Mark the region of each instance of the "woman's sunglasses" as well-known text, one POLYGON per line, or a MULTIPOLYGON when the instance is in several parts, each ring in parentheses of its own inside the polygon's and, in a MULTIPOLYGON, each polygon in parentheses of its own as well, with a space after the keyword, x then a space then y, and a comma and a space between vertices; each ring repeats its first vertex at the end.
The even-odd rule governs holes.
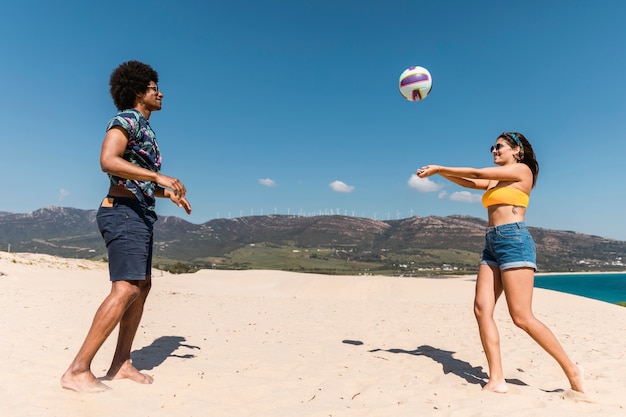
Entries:
POLYGON ((490 151, 492 153, 493 153, 495 149, 495 151, 499 151, 503 146, 505 146, 507 145, 502 143, 498 143, 494 146, 491 146, 490 151))

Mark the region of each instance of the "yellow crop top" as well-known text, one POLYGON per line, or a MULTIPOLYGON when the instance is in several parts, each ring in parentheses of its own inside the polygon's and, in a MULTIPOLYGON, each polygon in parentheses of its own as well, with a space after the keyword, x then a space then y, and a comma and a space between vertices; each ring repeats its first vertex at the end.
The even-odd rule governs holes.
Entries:
POLYGON ((521 207, 528 207, 529 195, 518 189, 507 187, 496 188, 498 187, 489 189, 485 192, 482 198, 482 204, 486 207, 503 204, 504 205, 511 205, 521 207))

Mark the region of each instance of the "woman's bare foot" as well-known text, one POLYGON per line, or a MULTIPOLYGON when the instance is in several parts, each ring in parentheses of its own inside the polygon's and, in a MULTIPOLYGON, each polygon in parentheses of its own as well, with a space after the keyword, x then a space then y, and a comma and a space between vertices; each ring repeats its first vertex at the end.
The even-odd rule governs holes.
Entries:
POLYGON ((110 390, 111 388, 101 382, 89 371, 77 373, 74 373, 69 370, 61 377, 61 384, 62 388, 79 392, 84 392, 95 393, 110 390))
POLYGON ((508 392, 508 387, 505 381, 504 380, 500 381, 491 381, 491 380, 483 387, 483 391, 487 391, 497 393, 503 394, 508 392))
POLYGON ((584 370, 582 366, 576 364, 576 372, 568 376, 572 390, 585 394, 586 392, 584 377, 584 370))
POLYGON ((113 368, 110 369, 105 378, 108 380, 123 379, 129 379, 135 382, 143 384, 153 384, 153 377, 149 375, 139 372, 132 364, 130 360, 126 360, 116 372, 113 368))

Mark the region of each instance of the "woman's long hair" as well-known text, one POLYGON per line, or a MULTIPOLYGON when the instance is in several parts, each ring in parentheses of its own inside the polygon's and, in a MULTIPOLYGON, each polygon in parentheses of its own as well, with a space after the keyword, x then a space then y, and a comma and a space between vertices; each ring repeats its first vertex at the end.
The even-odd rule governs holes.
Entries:
POLYGON ((533 175, 533 188, 535 187, 539 171, 539 166, 535 154, 529 141, 525 137, 524 135, 518 132, 503 132, 497 139, 503 138, 512 148, 520 147, 520 151, 518 155, 518 162, 526 164, 530 168, 533 175))

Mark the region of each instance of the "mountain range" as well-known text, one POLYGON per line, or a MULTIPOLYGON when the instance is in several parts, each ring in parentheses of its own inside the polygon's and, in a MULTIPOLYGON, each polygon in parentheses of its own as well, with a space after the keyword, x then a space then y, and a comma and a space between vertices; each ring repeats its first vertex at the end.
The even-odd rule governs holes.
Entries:
MULTIPOLYGON (((202 224, 194 224, 174 216, 160 216, 155 225, 155 266, 166 269, 187 271, 200 268, 241 269, 271 269, 338 274, 434 275, 457 273, 475 273, 480 260, 487 223, 479 218, 457 215, 443 217, 433 216, 381 221, 365 218, 334 215, 304 217, 290 215, 262 215, 228 219, 214 219, 202 224)), ((106 259, 106 249, 97 229, 96 211, 52 206, 24 214, 0 212, 0 249, 17 252, 29 252, 92 259, 106 259)), ((626 269, 626 242, 573 232, 528 227, 536 242, 540 272, 609 271, 626 269)))

